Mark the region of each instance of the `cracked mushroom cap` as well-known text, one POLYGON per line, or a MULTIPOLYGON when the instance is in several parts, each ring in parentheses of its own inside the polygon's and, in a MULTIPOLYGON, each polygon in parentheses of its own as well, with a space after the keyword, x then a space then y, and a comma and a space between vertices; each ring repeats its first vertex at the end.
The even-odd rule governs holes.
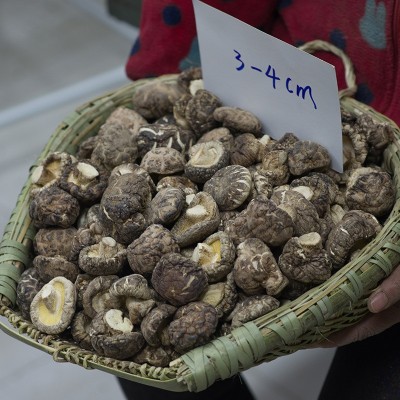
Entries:
POLYGON ((153 270, 162 256, 169 253, 179 253, 180 249, 174 237, 168 229, 158 224, 153 224, 146 229, 139 238, 133 241, 127 248, 127 254, 128 262, 133 272, 146 276, 150 276, 152 274, 153 270))
POLYGON ((44 159, 40 163, 33 171, 31 177, 32 186, 30 195, 34 196, 44 188, 47 188, 51 186, 58 185, 61 177, 64 171, 71 163, 75 161, 75 158, 69 154, 65 152, 52 152, 44 159))
POLYGON ((53 257, 38 255, 33 259, 33 265, 36 269, 40 277, 43 282, 47 283, 57 276, 61 276, 73 282, 75 281, 80 271, 79 270, 78 266, 61 256, 53 256, 53 257))
POLYGON ((158 147, 166 147, 173 148, 179 152, 184 154, 196 141, 196 136, 191 130, 183 128, 175 124, 154 123, 152 124, 144 125, 139 129, 138 138, 139 157, 144 157, 147 152, 158 147))
POLYGON ((274 296, 278 295, 288 283, 288 279, 283 274, 279 268, 274 256, 268 246, 260 240, 256 238, 248 238, 237 247, 237 257, 234 265, 233 272, 235 283, 248 295, 253 295, 260 294, 264 292, 269 295, 274 296))
POLYGON ((377 217, 383 216, 390 212, 396 200, 396 193, 394 185, 390 175, 386 172, 367 167, 362 167, 353 171, 349 178, 345 195, 346 205, 351 209, 358 209, 370 213, 377 217))
POLYGON ((197 141, 197 143, 202 143, 210 141, 218 141, 222 143, 227 149, 230 152, 234 144, 234 137, 227 128, 223 127, 217 127, 203 134, 197 141))
POLYGON ((331 276, 332 270, 332 263, 327 252, 323 247, 322 238, 317 232, 311 232, 298 237, 291 238, 285 245, 279 258, 278 264, 283 273, 290 279, 306 283, 318 284, 324 282, 331 276))
POLYGON ((261 195, 250 201, 246 209, 241 212, 234 218, 226 222, 225 231, 231 238, 236 246, 248 238, 257 238, 261 240, 269 246, 279 246, 287 242, 287 240, 293 236, 294 228, 293 220, 287 212, 279 208, 273 201, 262 195, 261 195))
POLYGON ((294 180, 290 183, 291 189, 298 190, 304 195, 304 187, 308 187, 311 191, 311 198, 305 197, 313 203, 317 210, 319 216, 323 217, 327 211, 330 205, 334 203, 339 192, 339 188, 338 186, 331 177, 324 173, 312 172, 311 174, 294 180))
POLYGON ((167 188, 174 188, 182 190, 186 196, 198 193, 198 189, 197 185, 188 178, 184 176, 173 175, 175 176, 168 176, 161 178, 158 182, 156 187, 157 191, 160 191, 167 188))
POLYGON ((185 194, 181 189, 175 188, 166 188, 159 191, 152 199, 146 211, 146 219, 149 224, 160 224, 166 226, 170 226, 180 215, 186 203, 186 198, 185 194))
POLYGON ((268 313, 278 308, 280 303, 277 299, 271 296, 267 295, 253 295, 255 296, 248 297, 238 303, 228 318, 231 320, 231 325, 233 329, 240 326, 247 322, 251 321, 268 313))
POLYGON ((361 248, 378 234, 382 228, 375 216, 360 210, 352 210, 345 213, 341 220, 337 225, 333 227, 329 234, 325 247, 332 261, 333 267, 337 269, 341 268, 346 262, 353 251, 357 248, 361 248))
POLYGON ((262 125, 260 121, 252 112, 239 108, 235 107, 222 106, 215 109, 213 114, 214 118, 219 122, 225 127, 229 129, 233 134, 246 133, 250 133, 257 137, 263 136, 262 125))
POLYGON ((160 304, 160 305, 152 309, 143 319, 140 326, 141 331, 146 341, 149 345, 154 347, 163 345, 163 339, 164 329, 168 326, 172 319, 177 309, 176 307, 168 304, 160 304))
POLYGON ((92 152, 90 159, 97 165, 101 165, 107 170, 111 171, 115 167, 121 164, 126 163, 134 162, 138 156, 138 150, 136 141, 129 130, 118 123, 105 123, 100 128, 98 135, 98 139, 92 152))
POLYGON ((330 156, 326 148, 319 144, 311 141, 304 140, 300 140, 294 144, 294 145, 288 153, 288 165, 291 174, 297 176, 305 174, 311 171, 325 169, 329 168, 331 161, 330 156))
POLYGON ((251 133, 244 133, 237 136, 234 140, 230 155, 230 160, 231 164, 235 164, 245 166, 243 167, 248 167, 260 161, 263 146, 259 140, 251 133))
POLYGON ((290 215, 294 223, 294 235, 299 236, 311 232, 321 232, 321 224, 319 216, 315 206, 300 193, 297 191, 288 189, 290 190, 281 190, 277 191, 272 195, 271 200, 290 215))
POLYGON ((91 160, 81 160, 70 164, 64 171, 60 179, 60 187, 76 198, 82 203, 86 205, 94 204, 99 201, 106 187, 109 174, 104 168, 96 165, 91 160))
POLYGON ((183 353, 194 348, 202 345, 210 341, 216 330, 218 322, 218 317, 217 312, 214 307, 209 304, 200 301, 196 301, 180 307, 175 314, 174 319, 169 325, 168 330, 171 344, 178 353, 183 353))
POLYGON ((40 255, 51 257, 56 256, 62 256, 69 260, 71 259, 72 243, 76 234, 77 234, 77 230, 74 226, 69 228, 43 228, 38 230, 35 235, 33 244, 34 248, 35 254, 40 255))
POLYGON ((261 164, 261 168, 259 168, 259 172, 268 177, 274 186, 279 186, 288 183, 290 176, 288 164, 288 152, 283 149, 276 149, 270 150, 266 148, 262 156, 261 164))
POLYGON ((203 269, 194 261, 176 253, 170 253, 163 256, 157 264, 152 273, 151 282, 154 288, 159 295, 173 305, 178 306, 197 300, 208 285, 207 276, 203 269))
POLYGON ((87 273, 98 276, 101 275, 114 275, 121 271, 124 266, 127 259, 126 249, 124 245, 118 243, 111 237, 104 237, 100 242, 82 249, 79 254, 79 267, 87 273))
POLYGON ((26 320, 30 321, 30 306, 33 299, 43 286, 44 282, 41 280, 37 270, 33 266, 25 270, 21 275, 19 280, 17 284, 16 293, 16 303, 21 313, 22 317, 26 320))
POLYGON ((121 299, 110 294, 110 288, 113 283, 119 279, 119 276, 115 275, 108 275, 106 276, 98 276, 92 279, 87 285, 82 297, 82 304, 85 314, 92 318, 96 317, 96 314, 104 310, 108 310, 114 308, 119 309, 121 305, 121 299))
POLYGON ((129 297, 137 299, 146 300, 153 299, 157 296, 153 289, 150 288, 147 281, 145 277, 139 274, 132 274, 123 277, 119 279, 112 283, 110 287, 110 295, 117 297, 129 297))
POLYGON ((229 152, 220 141, 209 141, 202 143, 198 143, 191 147, 188 153, 189 159, 185 165, 184 168, 185 175, 195 183, 204 183, 209 179, 219 170, 229 164, 229 152))
POLYGON ((211 195, 205 192, 198 192, 190 201, 185 211, 179 218, 171 229, 172 234, 181 248, 200 242, 217 230, 220 222, 220 219, 218 207, 211 195))
POLYGON ((214 118, 213 114, 214 110, 222 105, 221 101, 216 95, 205 89, 199 89, 187 103, 185 111, 185 118, 197 136, 199 137, 203 134, 217 127, 219 123, 214 118))
POLYGON ((220 211, 233 210, 241 206, 247 199, 252 189, 252 177, 250 172, 246 167, 239 165, 230 165, 220 169, 208 180, 204 184, 203 190, 211 195, 218 204, 220 211))
POLYGON ((32 301, 30 308, 30 315, 33 325, 39 330, 47 334, 58 334, 66 330, 70 324, 75 313, 76 305, 76 291, 73 283, 64 277, 56 277, 42 287, 32 301))
POLYGON ((173 110, 173 105, 180 97, 186 93, 186 89, 174 81, 170 82, 163 82, 155 80, 157 81, 151 81, 144 84, 135 91, 132 97, 132 101, 133 109, 146 119, 151 120, 159 118, 167 114, 171 114, 173 110))
POLYGON ((173 148, 167 147, 159 147, 149 150, 143 157, 140 166, 146 170, 149 174, 158 175, 168 175, 177 173, 183 171, 185 166, 185 160, 184 155, 177 150, 173 148))
POLYGON ((78 200, 67 192, 56 186, 51 186, 43 189, 37 193, 30 203, 29 208, 29 214, 36 228, 48 228, 53 227, 70 228, 76 221, 80 212, 80 206, 78 200))
POLYGON ((197 244, 192 255, 192 259, 200 265, 202 269, 206 272, 209 282, 216 282, 222 280, 227 274, 231 272, 235 258, 236 253, 234 244, 227 234, 225 232, 219 231, 209 236, 201 243, 197 244))
POLYGON ((145 341, 141 333, 133 330, 133 326, 129 319, 125 316, 121 310, 117 309, 112 309, 101 312, 95 316, 90 326, 91 343, 96 352, 107 357, 124 360, 132 357, 145 345, 145 341))

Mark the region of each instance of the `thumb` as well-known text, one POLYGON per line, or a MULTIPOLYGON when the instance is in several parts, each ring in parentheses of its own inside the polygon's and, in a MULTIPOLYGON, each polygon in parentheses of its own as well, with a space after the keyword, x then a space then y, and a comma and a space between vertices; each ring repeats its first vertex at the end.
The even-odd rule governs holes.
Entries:
POLYGON ((369 310, 373 313, 378 313, 386 309, 399 301, 400 301, 400 265, 392 273, 392 274, 383 281, 375 290, 370 296, 368 300, 368 306, 369 310))

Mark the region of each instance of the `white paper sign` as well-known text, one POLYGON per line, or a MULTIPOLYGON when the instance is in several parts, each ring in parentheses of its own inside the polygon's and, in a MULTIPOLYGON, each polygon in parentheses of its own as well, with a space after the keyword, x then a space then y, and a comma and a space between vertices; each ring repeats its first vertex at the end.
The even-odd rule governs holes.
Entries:
POLYGON ((226 106, 238 107, 253 112, 262 122, 265 133, 278 140, 287 132, 291 132, 301 139, 315 141, 329 150, 332 160, 332 169, 343 172, 342 136, 340 107, 335 69, 332 65, 304 52, 198 0, 193 0, 205 88, 217 95, 226 106))

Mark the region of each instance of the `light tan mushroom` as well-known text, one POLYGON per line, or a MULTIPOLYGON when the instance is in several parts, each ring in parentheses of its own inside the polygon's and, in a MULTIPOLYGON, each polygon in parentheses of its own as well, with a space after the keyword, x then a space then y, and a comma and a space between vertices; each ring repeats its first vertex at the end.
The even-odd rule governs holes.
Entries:
POLYGON ((73 318, 76 306, 76 291, 73 283, 64 277, 56 277, 42 287, 32 301, 30 308, 30 315, 32 322, 36 328, 42 332, 49 334, 58 334, 66 330, 73 318))

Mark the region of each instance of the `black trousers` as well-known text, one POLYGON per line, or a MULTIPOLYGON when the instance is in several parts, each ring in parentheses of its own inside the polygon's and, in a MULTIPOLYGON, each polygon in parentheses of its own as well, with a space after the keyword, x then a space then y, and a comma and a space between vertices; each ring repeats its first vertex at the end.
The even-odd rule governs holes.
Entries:
MULTIPOLYGON (((337 349, 318 400, 400 400, 400 323, 378 335, 337 349)), ((216 400, 233 397, 243 400, 255 400, 243 379, 239 375, 227 380, 219 381, 204 391, 197 393, 184 392, 180 393, 170 392, 120 379, 119 381, 127 400, 216 400)), ((265 399, 269 399, 267 386, 265 392, 265 399)))

